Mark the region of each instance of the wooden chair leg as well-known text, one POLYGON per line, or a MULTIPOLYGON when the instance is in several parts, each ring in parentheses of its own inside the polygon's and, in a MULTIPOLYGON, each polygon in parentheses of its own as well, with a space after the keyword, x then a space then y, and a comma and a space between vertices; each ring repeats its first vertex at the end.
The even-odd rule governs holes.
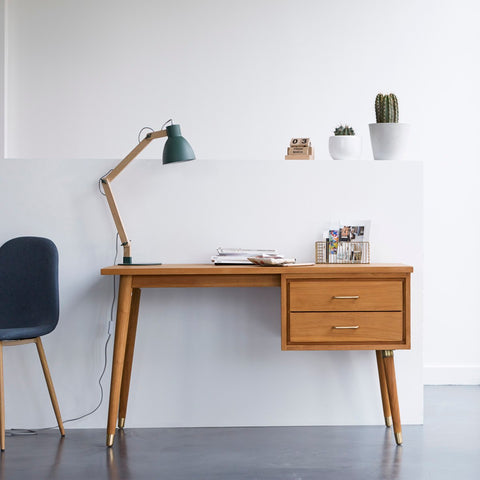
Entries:
POLYGON ((1 451, 5 451, 5 413, 4 392, 4 386, 3 363, 3 344, 0 340, 0 447, 1 451))
POLYGON ((137 328, 141 289, 135 288, 132 291, 132 296, 130 312, 126 346, 124 364, 123 368, 121 389, 118 419, 118 427, 124 429, 128 400, 130 383, 134 352, 135 341, 137 328))
POLYGON ((376 351, 376 356, 379 379, 381 394, 385 423, 387 427, 392 427, 392 419, 387 385, 386 381, 385 370, 383 361, 382 356, 382 351, 376 351))
POLYGON ((40 336, 34 339, 34 342, 36 345, 38 353, 44 374, 51 400, 57 421, 60 432, 62 437, 65 436, 65 433, 59 407, 52 380, 50 374, 47 362, 40 336))
POLYGON ((397 444, 401 445, 403 441, 402 436, 402 431, 400 417, 400 412, 397 391, 395 371, 393 350, 384 350, 382 353, 383 362, 385 370, 386 380, 392 416, 395 439, 397 444))

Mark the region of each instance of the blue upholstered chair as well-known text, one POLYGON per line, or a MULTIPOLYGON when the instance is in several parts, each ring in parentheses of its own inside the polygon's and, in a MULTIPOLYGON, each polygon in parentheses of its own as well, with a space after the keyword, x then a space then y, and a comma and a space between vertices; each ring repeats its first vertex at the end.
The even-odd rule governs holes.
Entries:
POLYGON ((37 237, 19 237, 8 241, 0 247, 0 435, 0 450, 5 451, 5 414, 3 364, 3 346, 35 343, 40 359, 55 414, 61 435, 65 435, 57 400, 40 337, 53 331, 58 323, 59 313, 58 276, 58 252, 54 243, 49 239, 37 237))

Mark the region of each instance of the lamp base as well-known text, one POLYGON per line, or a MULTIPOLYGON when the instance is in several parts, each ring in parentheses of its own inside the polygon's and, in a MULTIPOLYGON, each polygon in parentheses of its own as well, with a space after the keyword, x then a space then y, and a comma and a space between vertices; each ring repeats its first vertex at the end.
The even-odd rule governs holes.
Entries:
POLYGON ((130 256, 124 256, 123 258, 123 262, 118 264, 118 265, 125 266, 129 266, 129 265, 133 266, 152 265, 161 265, 163 264, 159 262, 157 263, 132 263, 132 257, 130 256))

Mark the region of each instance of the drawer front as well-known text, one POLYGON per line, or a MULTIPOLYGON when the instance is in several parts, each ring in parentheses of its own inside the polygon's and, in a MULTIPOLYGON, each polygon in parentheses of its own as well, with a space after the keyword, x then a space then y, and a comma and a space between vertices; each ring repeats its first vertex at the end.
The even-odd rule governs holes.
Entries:
POLYGON ((307 313, 291 313, 289 317, 289 342, 297 343, 326 343, 330 344, 384 342, 401 342, 404 336, 403 319, 403 312, 344 312, 322 313, 311 312, 307 313))
POLYGON ((308 281, 291 281, 289 285, 289 311, 295 311, 403 311, 403 284, 401 280, 310 280, 308 281))

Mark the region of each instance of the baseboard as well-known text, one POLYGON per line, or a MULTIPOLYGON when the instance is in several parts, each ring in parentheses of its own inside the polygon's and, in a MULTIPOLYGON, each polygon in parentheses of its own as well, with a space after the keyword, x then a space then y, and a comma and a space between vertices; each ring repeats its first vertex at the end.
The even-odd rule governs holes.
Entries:
POLYGON ((439 366, 424 366, 424 385, 476 385, 480 384, 480 366, 456 366, 443 365, 439 366))

